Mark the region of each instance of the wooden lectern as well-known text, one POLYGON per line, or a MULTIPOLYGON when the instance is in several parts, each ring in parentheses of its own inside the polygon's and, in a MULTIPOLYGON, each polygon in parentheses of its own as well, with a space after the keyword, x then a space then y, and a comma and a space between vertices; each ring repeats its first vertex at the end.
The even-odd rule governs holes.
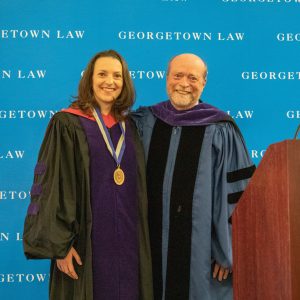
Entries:
POLYGON ((232 220, 233 228, 233 278, 234 300, 300 300, 300 294, 300 140, 287 140, 270 146, 266 152, 263 158, 241 198, 233 214, 232 220))

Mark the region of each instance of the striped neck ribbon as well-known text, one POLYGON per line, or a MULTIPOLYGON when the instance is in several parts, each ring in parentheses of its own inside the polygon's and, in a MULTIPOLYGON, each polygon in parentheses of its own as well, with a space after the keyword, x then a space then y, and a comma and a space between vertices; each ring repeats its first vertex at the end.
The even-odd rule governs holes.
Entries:
POLYGON ((125 144, 125 122, 123 121, 118 123, 120 127, 121 131, 121 135, 117 144, 116 150, 114 147, 111 137, 102 117, 101 113, 99 109, 100 108, 94 108, 92 111, 94 117, 98 125, 100 131, 102 135, 108 150, 114 159, 118 167, 119 166, 120 166, 122 158, 123 157, 126 145, 125 144))

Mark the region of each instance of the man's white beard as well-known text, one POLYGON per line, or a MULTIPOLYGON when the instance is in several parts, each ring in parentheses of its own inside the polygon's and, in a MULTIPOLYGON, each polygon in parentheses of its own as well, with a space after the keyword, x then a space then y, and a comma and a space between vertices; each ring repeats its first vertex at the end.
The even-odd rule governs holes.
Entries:
POLYGON ((187 109, 193 107, 194 97, 193 98, 192 94, 182 95, 176 92, 174 92, 170 95, 170 99, 174 106, 176 106, 175 108, 187 109))

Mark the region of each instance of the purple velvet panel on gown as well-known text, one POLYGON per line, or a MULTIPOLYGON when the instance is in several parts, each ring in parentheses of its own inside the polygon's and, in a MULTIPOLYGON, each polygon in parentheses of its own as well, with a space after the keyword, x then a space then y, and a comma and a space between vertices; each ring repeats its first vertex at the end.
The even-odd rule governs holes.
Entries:
MULTIPOLYGON (((85 131, 89 147, 90 161, 91 200, 93 224, 92 228, 93 274, 93 288, 94 300, 138 300, 138 233, 137 227, 138 221, 138 211, 136 177, 136 164, 135 151, 129 126, 126 126, 126 147, 123 158, 121 163, 121 167, 125 174, 125 182, 120 186, 116 185, 113 180, 113 173, 116 168, 116 163, 108 151, 96 122, 80 117, 81 123, 85 131)), ((120 136, 121 132, 119 125, 117 124, 109 129, 112 140, 115 147, 120 136)))

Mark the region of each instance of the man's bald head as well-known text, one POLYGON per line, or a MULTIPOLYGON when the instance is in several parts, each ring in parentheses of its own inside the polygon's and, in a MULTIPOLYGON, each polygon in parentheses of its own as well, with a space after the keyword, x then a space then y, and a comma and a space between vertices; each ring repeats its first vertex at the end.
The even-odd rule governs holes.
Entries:
POLYGON ((205 86, 206 82, 207 71, 207 67, 205 63, 201 58, 196 55, 188 53, 184 53, 176 56, 171 59, 169 63, 167 75, 167 92, 170 100, 173 106, 178 110, 185 110, 190 109, 199 103, 199 100, 205 86))
POLYGON ((190 63, 194 64, 199 65, 199 67, 203 72, 203 77, 206 82, 207 78, 207 75, 208 71, 206 62, 203 59, 196 55, 192 53, 185 53, 174 56, 170 61, 169 60, 167 71, 167 76, 169 75, 171 67, 172 67, 172 63, 175 62, 175 63, 179 61, 185 63, 190 63))

